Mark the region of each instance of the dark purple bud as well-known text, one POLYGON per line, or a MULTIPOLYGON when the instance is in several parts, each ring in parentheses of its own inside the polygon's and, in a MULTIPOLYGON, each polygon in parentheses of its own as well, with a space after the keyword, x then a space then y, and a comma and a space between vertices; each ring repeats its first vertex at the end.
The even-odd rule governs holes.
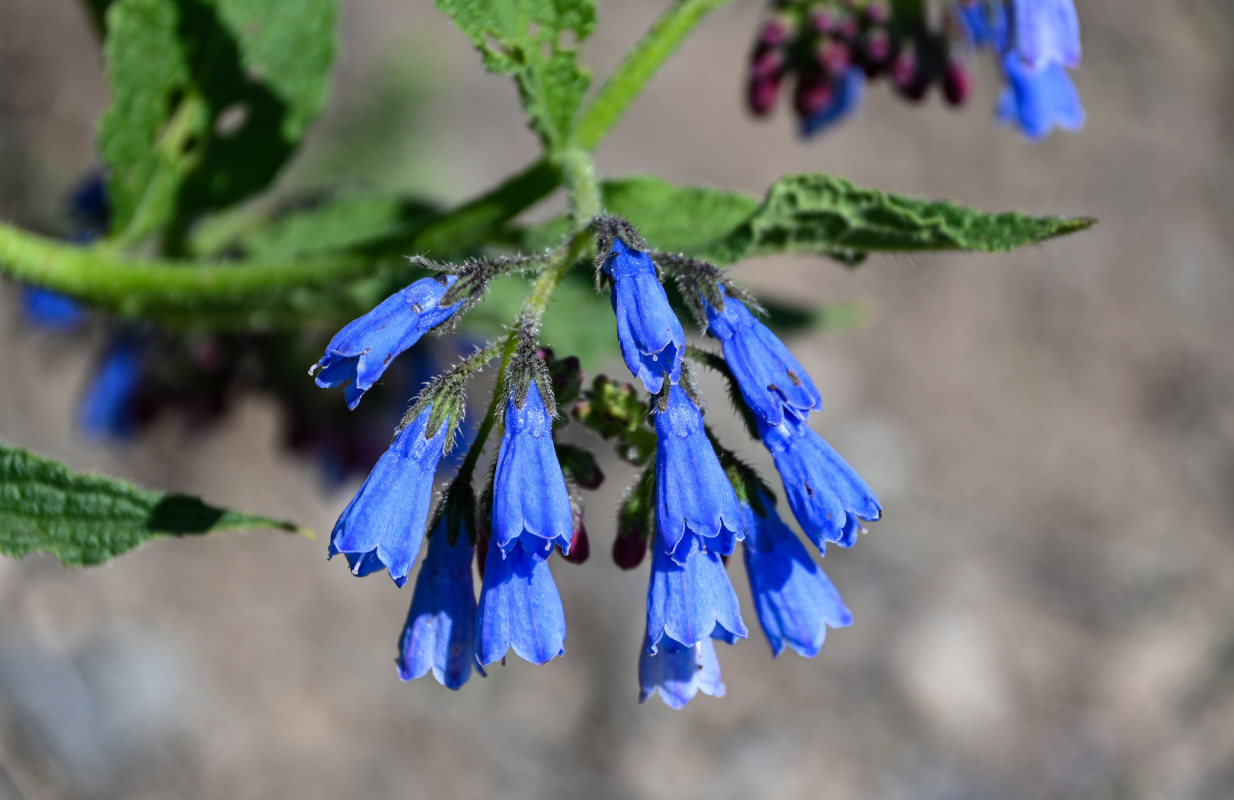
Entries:
POLYGON ((867 34, 862 41, 860 49, 862 63, 868 75, 872 77, 880 72, 886 67, 892 56, 892 42, 890 37, 884 30, 874 30, 867 34))
POLYGON ((891 74, 894 85, 901 96, 912 102, 918 102, 923 99, 929 87, 929 80, 919 66, 915 55, 911 53, 905 53, 894 62, 891 69, 891 74))
POLYGON ((782 75, 784 67, 784 58, 779 50, 768 50, 754 55, 751 61, 749 73, 753 79, 768 79, 773 78, 777 80, 782 75))
POLYGON ((765 21, 759 32, 757 39, 757 48, 775 48, 786 42, 790 32, 789 24, 785 18, 778 16, 774 16, 765 21))
POLYGON ((834 12, 830 9, 821 9, 811 14, 810 23, 814 30, 821 34, 828 34, 834 32, 838 29, 840 21, 834 12))
POLYGON ((803 118, 811 117, 830 103, 835 93, 834 84, 822 76, 808 76, 799 79, 795 89, 794 98, 794 108, 797 114, 803 118))
POLYGON ((879 0, 874 0, 868 4, 864 10, 864 17, 867 22, 873 25, 883 25, 889 21, 891 14, 889 6, 879 0))
POLYGON ((635 538, 619 535, 613 542, 612 555, 614 563, 623 570, 630 570, 636 568, 645 557, 648 547, 648 539, 644 536, 635 538))
POLYGON ((571 541, 569 554, 563 556, 564 560, 576 564, 582 564, 588 559, 590 550, 588 535, 581 514, 581 510, 575 510, 574 530, 571 541))
POLYGON ((819 46, 816 53, 818 62, 826 73, 833 76, 839 76, 848 68, 852 60, 852 52, 848 45, 838 40, 825 38, 819 46))
POLYGON ((770 113, 779 94, 780 82, 779 78, 753 78, 748 82, 747 91, 747 102, 750 112, 756 116, 764 116, 770 113))
POLYGON ((963 63, 957 59, 953 58, 948 61, 944 74, 942 86, 944 96, 947 103, 953 106, 961 106, 970 98, 972 90, 972 82, 971 75, 963 63))

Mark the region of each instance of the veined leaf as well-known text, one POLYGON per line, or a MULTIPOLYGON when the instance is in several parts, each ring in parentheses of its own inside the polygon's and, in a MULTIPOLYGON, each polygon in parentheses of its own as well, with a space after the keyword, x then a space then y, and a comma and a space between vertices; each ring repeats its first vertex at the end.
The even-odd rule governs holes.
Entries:
POLYGON ((197 211, 226 207, 266 187, 292 153, 323 104, 334 50, 335 0, 115 0, 108 9, 105 51, 112 102, 100 125, 100 151, 109 168, 109 198, 113 208, 113 229, 124 242, 136 241, 197 211))
POLYGON ((1035 217, 1014 212, 986 213, 945 201, 927 201, 859 187, 844 179, 820 174, 787 176, 775 183, 751 216, 708 250, 711 259, 727 264, 745 257, 778 253, 812 253, 845 255, 856 252, 946 250, 1005 251, 1086 229, 1096 223, 1090 218, 1035 217))
MULTIPOLYGON (((1035 217, 1016 213, 986 213, 945 201, 926 201, 858 187, 845 179, 824 175, 798 175, 782 178, 773 185, 762 202, 746 194, 703 187, 680 187, 650 176, 633 176, 605 182, 602 186, 606 212, 628 218, 653 247, 666 252, 681 252, 725 265, 753 256, 789 253, 826 255, 849 265, 859 264, 870 251, 962 250, 1003 251, 1089 228, 1096 221, 1086 218, 1035 217)), ((523 231, 522 244, 532 250, 559 242, 567 227, 563 217, 523 231)))
POLYGON ((17 558, 33 552, 50 552, 68 566, 99 564, 151 539, 261 528, 305 533, 293 523, 211 506, 192 496, 145 491, 124 482, 95 475, 74 473, 58 462, 21 449, 0 445, 0 553, 17 558))
POLYGON ((447 13, 482 53, 486 68, 491 72, 514 75, 531 126, 540 136, 550 151, 556 151, 567 143, 573 128, 574 120, 590 81, 590 74, 577 61, 577 46, 591 34, 597 20, 593 0, 437 0, 436 7, 447 13))

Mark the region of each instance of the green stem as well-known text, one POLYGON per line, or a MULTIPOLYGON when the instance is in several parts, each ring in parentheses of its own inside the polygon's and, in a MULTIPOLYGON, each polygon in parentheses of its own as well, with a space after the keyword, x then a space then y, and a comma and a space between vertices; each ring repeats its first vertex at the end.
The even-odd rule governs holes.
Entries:
MULTIPOLYGON (((321 304, 304 300, 305 290, 339 287, 363 278, 395 273, 401 265, 383 268, 371 256, 339 254, 287 262, 262 260, 215 263, 169 261, 123 256, 114 246, 74 247, 0 223, 0 273, 71 296, 121 315, 153 317, 165 322, 187 321, 215 326, 267 327, 305 318, 307 308, 316 314, 321 304)), ((547 196, 562 183, 562 168, 572 168, 568 152, 555 163, 542 159, 475 200, 424 223, 398 242, 401 252, 427 252, 437 256, 462 252, 484 243, 498 227, 547 196)), ((599 143, 665 60, 708 13, 734 0, 681 0, 669 9, 626 57, 581 116, 574 137, 578 147, 588 151, 599 143)), ((578 180, 571 198, 576 221, 599 210, 599 193, 578 180)))
POLYGON ((630 104, 641 92, 658 69, 702 20, 711 12, 735 1, 733 0, 680 0, 659 18, 650 30, 625 57, 582 115, 576 127, 574 139, 582 148, 593 150, 616 123, 630 104))

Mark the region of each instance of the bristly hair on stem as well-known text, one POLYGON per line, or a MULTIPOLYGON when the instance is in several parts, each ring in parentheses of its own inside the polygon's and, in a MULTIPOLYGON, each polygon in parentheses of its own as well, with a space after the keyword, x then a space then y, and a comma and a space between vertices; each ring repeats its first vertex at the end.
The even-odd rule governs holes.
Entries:
POLYGON ((774 504, 774 494, 769 484, 760 476, 755 468, 721 443, 709 426, 704 426, 705 432, 741 502, 749 504, 759 517, 766 516, 769 510, 762 499, 766 498, 774 504))
POLYGON ((523 408, 531 383, 535 381, 545 407, 551 417, 556 417, 557 407, 547 363, 541 354, 541 348, 538 341, 539 321, 529 310, 524 310, 517 324, 515 350, 506 367, 506 387, 507 397, 512 398, 517 408, 523 408))
POLYGON ((435 329, 433 333, 439 335, 454 332, 460 319, 483 299, 493 279, 506 274, 533 272, 542 267, 552 256, 552 252, 536 255, 521 255, 467 259, 461 263, 438 262, 422 256, 407 256, 408 263, 443 274, 457 275, 459 279, 442 297, 439 304, 445 308, 463 299, 463 304, 449 320, 435 329))
POLYGON ((589 227, 595 235, 596 245, 595 273, 596 279, 595 283, 597 292, 601 291, 603 286, 603 268, 615 240, 620 239, 630 248, 646 251, 647 243, 632 224, 623 218, 611 215, 601 215, 592 220, 589 227))
POLYGON ((478 372, 500 353, 503 341, 497 340, 477 349, 472 353, 462 358, 453 366, 436 376, 417 395, 415 401, 405 413, 395 431, 395 435, 415 419, 427 408, 431 407, 430 423, 426 430, 426 439, 434 436, 443 424, 449 422, 451 428, 444 449, 448 452, 454 445, 458 427, 466 411, 464 384, 473 375, 478 372))
POLYGON ((721 268, 708 262, 690 257, 680 253, 674 254, 652 251, 650 255, 654 262, 673 277, 684 300, 690 309, 700 329, 707 330, 707 317, 699 297, 705 298, 716 310, 724 310, 724 297, 721 288, 731 296, 745 304, 758 314, 766 313, 753 294, 730 279, 721 268))

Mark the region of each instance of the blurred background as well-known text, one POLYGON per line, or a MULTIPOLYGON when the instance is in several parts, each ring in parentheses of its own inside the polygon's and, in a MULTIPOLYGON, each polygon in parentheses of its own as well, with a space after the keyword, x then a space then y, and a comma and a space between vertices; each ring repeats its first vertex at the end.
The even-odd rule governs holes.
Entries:
MULTIPOLYGON (((67 570, 50 556, 0 561, 0 798, 260 798, 349 796, 983 798, 1226 798, 1234 796, 1234 135, 1234 14, 1224 3, 1080 0, 1086 54, 1076 79, 1089 113, 1086 130, 1032 145, 990 118, 998 80, 989 59, 976 60, 977 95, 961 113, 932 100, 912 108, 878 85, 854 120, 817 141, 797 141, 783 108, 770 123, 750 120, 741 105, 745 55, 763 4, 747 1, 716 14, 665 68, 596 155, 604 174, 643 172, 759 193, 784 172, 825 170, 877 188, 953 199, 979 207, 1100 217, 1096 230, 1008 255, 875 256, 855 272, 818 259, 770 259, 741 265, 736 274, 767 296, 861 304, 866 326, 791 341, 825 397, 815 425, 878 491, 887 514, 852 551, 832 550, 824 564, 857 620, 830 635, 818 659, 772 658, 760 633, 720 654, 728 696, 696 699, 683 713, 635 700, 647 572, 620 573, 607 559, 616 501, 631 476, 616 462, 588 508, 594 555, 584 567, 554 563, 570 626, 567 656, 537 669, 515 659, 454 694, 429 679, 401 684, 391 663, 410 592, 324 561, 325 541, 263 532, 153 543, 97 569, 67 570)), ((326 111, 278 191, 344 182, 417 191, 448 201, 466 198, 527 164, 538 152, 507 79, 485 75, 467 41, 425 2, 354 0, 342 3, 341 51, 326 111)), ((34 333, 22 321, 16 286, 1 287, 0 437, 70 464, 301 522, 326 533, 360 479, 331 486, 318 467, 280 447, 280 410, 264 399, 242 401, 205 437, 173 416, 130 445, 101 445, 77 434, 76 407, 101 340, 34 333)), ((0 218, 40 231, 63 232, 63 196, 97 164, 93 135, 107 98, 99 49, 84 12, 71 0, 5 0, 0 6, 0 218)), ((666 3, 609 0, 583 57, 603 77, 666 3)), ((711 419, 733 443, 741 434, 714 385, 711 419)), ((733 568, 749 624, 755 623, 741 567, 733 568)))

